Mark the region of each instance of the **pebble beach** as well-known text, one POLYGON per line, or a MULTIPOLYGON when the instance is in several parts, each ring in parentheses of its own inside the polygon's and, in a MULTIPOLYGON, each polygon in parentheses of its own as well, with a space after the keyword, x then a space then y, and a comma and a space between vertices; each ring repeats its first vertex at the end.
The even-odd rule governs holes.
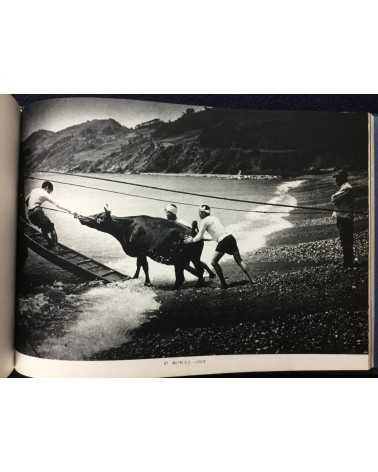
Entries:
MULTIPOLYGON (((342 267, 342 256, 335 222, 328 213, 315 212, 311 214, 296 210, 288 216, 291 227, 269 235, 264 246, 244 257, 254 281, 253 287, 247 283, 239 269, 232 261, 226 261, 223 266, 230 288, 222 291, 217 280, 206 280, 206 287, 196 288, 194 282, 187 282, 181 291, 172 291, 170 285, 153 288, 155 308, 147 312, 143 323, 127 333, 114 348, 104 342, 103 349, 83 351, 81 357, 86 359, 109 360, 233 354, 268 354, 293 353, 362 354, 368 352, 368 218, 360 215, 355 221, 355 248, 359 263, 356 269, 345 271, 342 267)), ((67 335, 67 328, 76 316, 72 310, 75 294, 87 290, 86 284, 73 283, 67 279, 49 289, 50 302, 40 301, 44 308, 38 307, 39 318, 30 309, 30 303, 38 289, 27 284, 20 289, 21 307, 18 323, 22 335, 18 341, 18 349, 27 354, 49 356, 45 341, 48 337, 58 338, 67 335), (51 299, 59 310, 51 309, 51 299)), ((304 176, 305 183, 292 191, 300 206, 329 207, 329 197, 335 190, 333 179, 329 176, 304 176)), ((356 188, 357 204, 362 208, 367 208, 367 176, 358 175, 351 178, 352 185, 356 188)), ((46 284, 48 279, 38 283, 46 284)))

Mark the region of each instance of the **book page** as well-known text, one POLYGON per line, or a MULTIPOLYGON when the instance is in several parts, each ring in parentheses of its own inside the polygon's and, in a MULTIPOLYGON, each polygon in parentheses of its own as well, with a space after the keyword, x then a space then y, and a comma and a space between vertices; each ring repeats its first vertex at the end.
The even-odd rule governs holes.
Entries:
POLYGON ((14 368, 14 339, 13 332, 15 309, 15 277, 16 243, 17 192, 18 178, 18 149, 20 134, 20 113, 18 105, 14 98, 9 95, 0 95, 0 189, 1 211, 0 242, 0 258, 1 262, 0 277, 0 377, 8 376, 14 368))
POLYGON ((378 327, 376 310, 375 289, 375 270, 377 263, 376 259, 375 238, 375 230, 377 223, 375 212, 376 194, 376 186, 375 182, 377 173, 377 167, 375 164, 375 157, 377 154, 376 146, 378 145, 378 122, 377 115, 370 115, 370 126, 371 144, 370 148, 371 158, 370 157, 371 165, 372 185, 370 209, 371 207, 370 239, 372 241, 370 255, 371 265, 370 292, 371 302, 371 367, 376 368, 378 364, 378 338, 377 331, 378 327))
POLYGON ((367 113, 283 112, 217 109, 150 102, 76 97, 43 101, 26 108, 23 115, 22 158, 26 222, 23 227, 24 248, 16 327, 17 371, 32 376, 169 376, 251 371, 330 370, 360 370, 369 368, 369 199, 371 191, 369 168, 369 122, 367 113))

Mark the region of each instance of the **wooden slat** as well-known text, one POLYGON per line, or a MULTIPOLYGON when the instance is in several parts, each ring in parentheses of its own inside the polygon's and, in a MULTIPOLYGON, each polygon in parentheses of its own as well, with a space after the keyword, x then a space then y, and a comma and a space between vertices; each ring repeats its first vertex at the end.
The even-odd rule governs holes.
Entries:
POLYGON ((114 270, 109 267, 94 260, 76 251, 61 244, 58 244, 58 250, 55 251, 48 248, 45 239, 40 232, 26 222, 24 222, 24 232, 26 244, 29 248, 54 264, 79 276, 85 279, 90 280, 100 279, 107 283, 110 282, 128 280, 129 277, 114 270))
POLYGON ((109 271, 107 273, 103 274, 101 274, 101 277, 106 277, 112 274, 113 274, 113 270, 109 271))
POLYGON ((78 264, 76 265, 81 265, 85 263, 91 262, 93 260, 91 259, 85 259, 76 263, 78 264))

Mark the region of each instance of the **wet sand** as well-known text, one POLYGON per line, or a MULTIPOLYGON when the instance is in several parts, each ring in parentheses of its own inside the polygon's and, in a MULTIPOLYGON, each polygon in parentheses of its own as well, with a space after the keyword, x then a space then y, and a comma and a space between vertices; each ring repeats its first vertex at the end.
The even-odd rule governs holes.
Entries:
MULTIPOLYGON (((288 217, 294 227, 269 235, 265 247, 244 257, 254 280, 254 286, 248 284, 239 268, 232 261, 223 264, 225 274, 231 286, 227 291, 219 289, 218 280, 207 281, 206 287, 197 288, 190 281, 180 292, 172 291, 170 286, 154 288, 160 306, 158 310, 148 314, 146 322, 126 335, 125 343, 116 348, 104 350, 88 357, 92 359, 133 359, 220 354, 297 353, 366 353, 368 349, 368 269, 367 265, 368 247, 368 218, 357 218, 355 239, 360 265, 358 269, 347 271, 342 269, 342 258, 335 221, 326 214, 306 214, 298 209, 288 217)), ((66 331, 67 324, 75 321, 76 315, 67 307, 57 315, 45 308, 42 318, 25 321, 19 317, 20 331, 33 338, 32 347, 24 342, 25 337, 19 340, 19 349, 32 355, 38 353, 38 346, 48 335, 58 336, 66 331)), ((309 177, 304 185, 292 191, 299 205, 329 207, 329 196, 335 191, 333 179, 329 177, 309 177)), ((366 208, 367 177, 352 178, 360 208, 366 208)), ((67 280, 62 287, 55 287, 57 303, 64 299, 68 286, 74 293, 86 290, 85 286, 67 280)), ((47 283, 51 274, 45 270, 39 283, 47 283)), ((29 294, 34 290, 32 286, 24 286, 22 291, 29 294)))

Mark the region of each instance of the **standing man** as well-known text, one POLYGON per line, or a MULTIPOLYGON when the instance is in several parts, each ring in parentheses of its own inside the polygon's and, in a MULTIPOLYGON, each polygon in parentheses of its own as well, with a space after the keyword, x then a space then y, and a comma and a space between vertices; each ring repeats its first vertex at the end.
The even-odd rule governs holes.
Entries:
MULTIPOLYGON (((175 204, 171 203, 165 207, 166 218, 170 221, 173 221, 184 226, 190 227, 186 222, 178 219, 177 217, 178 209, 175 204)), ((211 279, 215 278, 215 275, 208 266, 207 264, 200 260, 200 264, 203 269, 208 272, 209 276, 211 279)), ((198 233, 198 229, 197 222, 192 222, 192 235, 194 236, 198 233)), ((196 276, 197 276, 196 270, 189 266, 184 269, 196 276)), ((204 243, 202 241, 202 249, 204 243)))
POLYGON ((201 205, 199 209, 200 222, 198 234, 194 237, 190 237, 185 240, 186 244, 199 242, 203 239, 206 232, 218 243, 211 263, 215 270, 220 280, 222 289, 227 289, 228 287, 224 277, 222 269, 219 262, 226 253, 233 256, 236 263, 246 275, 253 286, 252 279, 248 272, 247 268, 241 257, 235 237, 231 234, 226 232, 225 228, 217 217, 211 215, 211 208, 207 205, 201 205))
POLYGON ((28 210, 28 216, 31 223, 40 228, 44 237, 47 241, 49 249, 57 248, 58 240, 54 225, 51 220, 47 217, 42 208, 42 205, 47 202, 54 205, 55 207, 72 215, 76 218, 77 214, 56 203, 50 196, 54 189, 53 184, 48 181, 44 181, 41 188, 34 188, 27 197, 26 202, 28 210))
POLYGON ((344 258, 344 268, 348 268, 353 267, 354 262, 353 241, 353 228, 354 206, 353 189, 348 180, 348 175, 346 171, 340 169, 334 176, 339 189, 336 193, 332 195, 331 200, 335 208, 334 216, 335 215, 337 219, 337 226, 339 231, 341 244, 344 258))

